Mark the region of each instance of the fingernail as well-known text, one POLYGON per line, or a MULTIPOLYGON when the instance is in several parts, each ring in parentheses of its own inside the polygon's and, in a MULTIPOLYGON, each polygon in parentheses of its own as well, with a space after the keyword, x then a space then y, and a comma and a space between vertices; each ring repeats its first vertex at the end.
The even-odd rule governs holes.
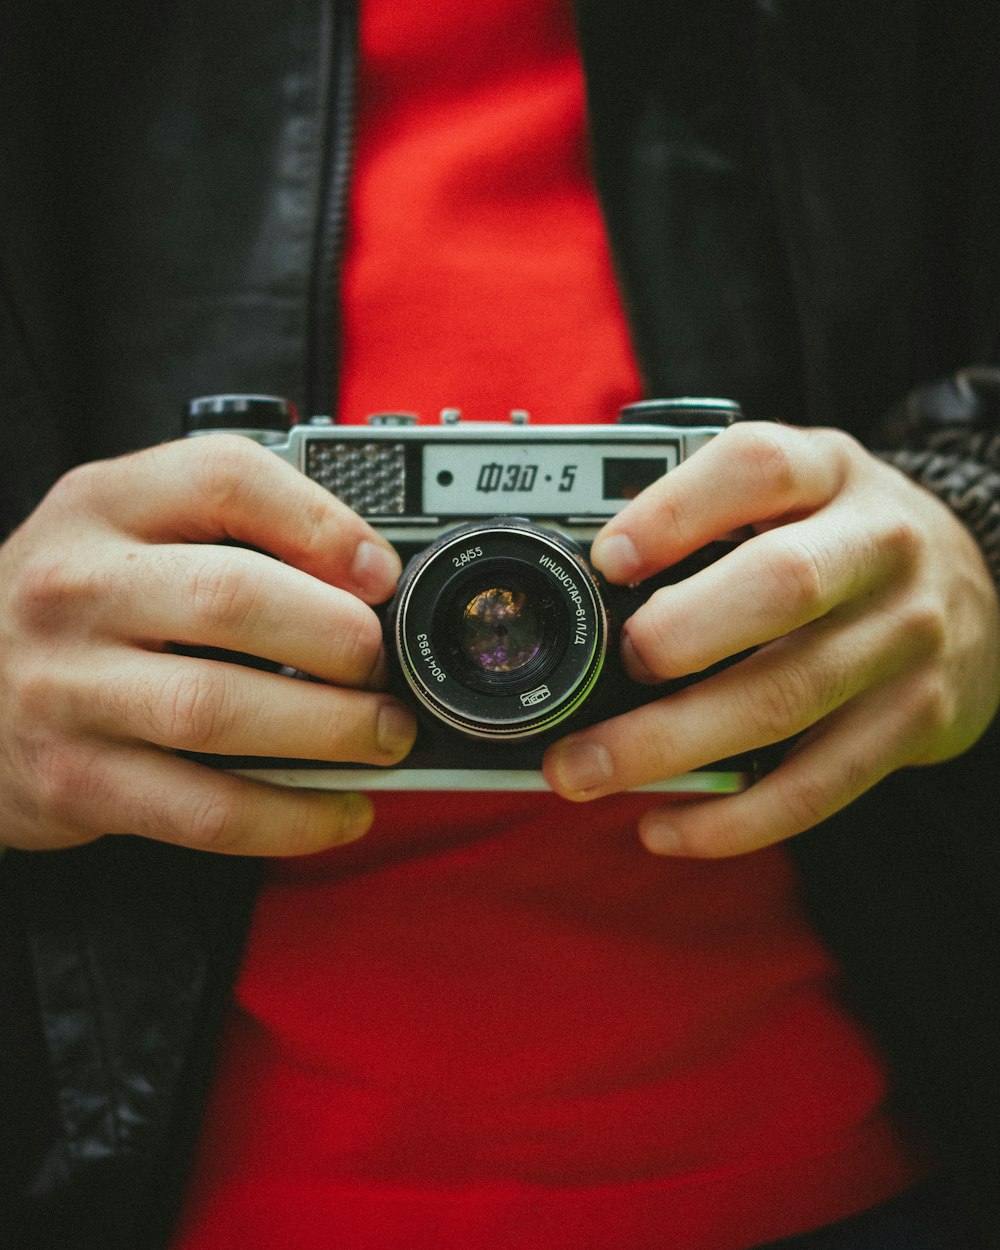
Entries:
POLYGON ((673 824, 658 819, 653 813, 646 813, 640 827, 640 837, 643 844, 651 853, 665 855, 674 855, 682 853, 682 845, 673 824))
POLYGON ((375 602, 379 602, 389 597, 395 587, 401 571, 401 564, 397 553, 392 549, 370 540, 365 540, 358 546, 351 568, 351 577, 355 584, 364 594, 375 602))
POLYGON ((376 728, 376 739, 379 751, 395 759, 401 759, 411 749, 416 733, 416 724, 413 715, 397 703, 385 702, 379 710, 376 728))
POLYGON ((627 674, 634 681, 646 684, 654 684, 661 680, 651 672, 640 658, 627 632, 622 632, 620 646, 622 661, 627 674))
POLYGON ((389 674, 388 658, 385 648, 381 647, 372 670, 364 683, 365 688, 377 690, 384 689, 387 683, 389 674))
POLYGON ((339 842, 344 843, 356 840, 364 835, 370 827, 374 816, 374 808, 370 799, 360 794, 348 792, 339 796, 340 825, 339 842))
POLYGON ((614 767, 611 755, 603 745, 581 740, 567 740, 553 747, 553 770, 558 789, 569 796, 586 797, 592 792, 605 788, 614 776, 614 767))
POLYGON ((640 558, 631 539, 623 534, 613 534, 603 538, 598 536, 591 549, 591 561, 612 583, 627 583, 636 580, 641 566, 640 558))

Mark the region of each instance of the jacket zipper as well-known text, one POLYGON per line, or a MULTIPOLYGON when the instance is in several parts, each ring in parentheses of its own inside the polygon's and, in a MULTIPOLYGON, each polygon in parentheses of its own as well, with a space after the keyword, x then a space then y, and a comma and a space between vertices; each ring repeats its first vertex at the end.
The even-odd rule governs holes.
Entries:
POLYGON ((306 375, 306 415, 335 415, 339 388, 339 353, 341 328, 340 281, 346 233, 347 208, 353 161, 358 55, 358 20, 356 0, 328 0, 323 4, 321 39, 324 60, 321 68, 323 141, 320 198, 309 294, 306 375))

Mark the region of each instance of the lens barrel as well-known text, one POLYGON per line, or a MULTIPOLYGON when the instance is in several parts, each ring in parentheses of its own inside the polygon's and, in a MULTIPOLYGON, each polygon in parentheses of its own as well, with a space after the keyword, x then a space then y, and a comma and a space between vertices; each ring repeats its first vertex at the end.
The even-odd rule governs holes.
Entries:
POLYGON ((521 518, 504 517, 451 530, 418 555, 405 570, 389 610, 387 630, 406 684, 419 703, 437 720, 465 735, 494 740, 521 739, 545 732, 578 711, 592 690, 604 664, 608 634, 608 612, 598 581, 583 552, 571 539, 521 518))

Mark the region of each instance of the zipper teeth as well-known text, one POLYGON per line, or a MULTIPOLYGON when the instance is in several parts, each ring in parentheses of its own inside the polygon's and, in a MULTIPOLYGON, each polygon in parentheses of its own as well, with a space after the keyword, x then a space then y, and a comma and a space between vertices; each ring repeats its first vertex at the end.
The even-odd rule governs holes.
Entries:
POLYGON ((348 197, 352 175, 356 106, 358 39, 356 0, 333 0, 332 23, 325 35, 330 56, 324 101, 327 117, 321 200, 315 247, 309 323, 309 356, 307 372, 307 415, 334 415, 339 382, 340 319, 340 281, 346 235, 348 197))

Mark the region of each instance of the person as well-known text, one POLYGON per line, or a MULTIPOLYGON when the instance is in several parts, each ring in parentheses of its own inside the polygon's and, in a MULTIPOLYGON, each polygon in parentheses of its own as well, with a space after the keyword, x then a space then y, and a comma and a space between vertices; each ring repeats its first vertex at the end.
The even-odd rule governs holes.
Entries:
POLYGON ((15 1246, 259 1244, 438 1245, 672 1245, 732 1250, 839 1224, 874 1206, 867 1244, 886 1244, 916 1217, 891 1203, 932 1171, 950 1186, 917 1212, 945 1245, 1000 1245, 996 979, 996 710, 1000 697, 1000 487, 997 346, 996 163, 982 138, 996 114, 995 18, 971 5, 806 12, 786 6, 576 5, 597 189, 647 391, 735 396, 750 415, 636 498, 596 538, 591 557, 611 582, 634 583, 734 529, 751 535, 724 558, 636 611, 621 635, 625 668, 643 682, 688 675, 751 648, 751 656, 691 688, 557 741, 543 766, 554 797, 418 804, 259 786, 175 755, 176 749, 396 763, 413 743, 413 712, 387 693, 377 606, 392 592, 400 561, 384 537, 315 485, 245 439, 169 441, 184 397, 226 387, 282 391, 351 420, 399 400, 426 413, 445 388, 463 386, 475 409, 516 388, 558 419, 579 405, 604 420, 640 386, 571 159, 580 116, 556 88, 569 30, 563 10, 498 2, 464 18, 454 6, 362 6, 365 82, 348 252, 341 254, 356 14, 343 0, 281 6, 66 7, 57 43, 43 6, 13 5, 6 16, 3 362, 6 423, 0 591, 0 874, 4 1025, 4 1234, 15 1246), (436 166, 427 138, 468 117, 464 92, 483 82, 501 103, 527 100, 531 69, 563 147, 531 156, 532 125, 471 135, 472 166, 436 166), (623 792, 739 751, 797 738, 775 770, 740 795, 668 806, 623 792), (552 303, 491 308, 498 285, 537 263, 533 232, 568 265, 544 271, 552 303), (171 643, 235 649, 309 672, 316 683, 178 654, 171 643), (435 302, 432 237, 476 258, 435 302))

